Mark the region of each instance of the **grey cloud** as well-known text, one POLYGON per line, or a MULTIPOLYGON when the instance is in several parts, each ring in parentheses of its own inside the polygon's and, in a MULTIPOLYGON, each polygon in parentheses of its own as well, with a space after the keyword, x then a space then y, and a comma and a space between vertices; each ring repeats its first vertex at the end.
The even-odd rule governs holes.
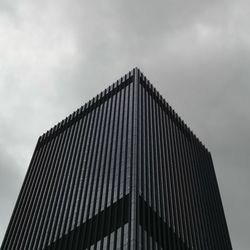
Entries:
POLYGON ((9 156, 1 146, 0 148, 0 202, 1 206, 0 207, 0 213, 1 217, 0 230, 1 238, 2 238, 5 232, 7 226, 9 222, 10 217, 14 207, 16 199, 17 199, 20 188, 21 188, 22 180, 24 178, 24 174, 15 167, 19 164, 13 161, 12 157, 9 156))

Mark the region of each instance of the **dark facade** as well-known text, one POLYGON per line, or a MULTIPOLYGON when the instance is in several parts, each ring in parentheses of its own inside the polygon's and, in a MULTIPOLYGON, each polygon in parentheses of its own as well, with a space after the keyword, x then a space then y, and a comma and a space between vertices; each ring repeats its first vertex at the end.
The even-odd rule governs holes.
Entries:
POLYGON ((140 71, 136 68, 115 83, 39 138, 2 245, 2 249, 143 249, 179 249, 183 250, 196 249, 227 250, 232 249, 212 161, 211 154, 186 125, 171 108, 140 71))

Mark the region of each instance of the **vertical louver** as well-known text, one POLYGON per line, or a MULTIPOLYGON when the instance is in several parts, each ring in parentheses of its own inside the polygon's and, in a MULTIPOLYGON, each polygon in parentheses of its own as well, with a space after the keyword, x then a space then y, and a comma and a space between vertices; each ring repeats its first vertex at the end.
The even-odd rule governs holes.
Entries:
POLYGON ((39 138, 7 231, 1 249, 141 249, 208 249, 215 250, 232 249, 211 157, 209 152, 152 86, 138 69, 134 69, 122 78, 39 138))

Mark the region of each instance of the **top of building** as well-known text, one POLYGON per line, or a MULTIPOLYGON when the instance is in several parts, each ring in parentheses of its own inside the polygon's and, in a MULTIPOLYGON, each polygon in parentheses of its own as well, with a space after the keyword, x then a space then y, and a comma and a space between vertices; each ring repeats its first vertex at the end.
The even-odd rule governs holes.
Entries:
POLYGON ((38 138, 37 148, 45 144, 53 138, 72 125, 76 121, 91 111, 95 108, 103 103, 122 89, 130 84, 135 81, 135 83, 141 84, 149 93, 162 107, 168 114, 172 120, 183 132, 188 138, 193 138, 199 142, 203 146, 206 151, 208 151, 204 145, 196 136, 192 131, 186 124, 177 114, 166 101, 162 96, 139 69, 136 67, 130 71, 118 80, 109 86, 104 90, 75 111, 68 116, 38 138))

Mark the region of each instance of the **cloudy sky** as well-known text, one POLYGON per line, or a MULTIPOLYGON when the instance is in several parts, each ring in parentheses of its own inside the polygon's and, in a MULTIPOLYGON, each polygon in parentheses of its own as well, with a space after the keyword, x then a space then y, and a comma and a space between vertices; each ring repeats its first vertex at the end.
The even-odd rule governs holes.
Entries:
POLYGON ((123 1, 46 0, 41 1, 31 0, 16 1, 12 0, 1 0, 0 5, 0 246, 38 137, 44 132, 135 66, 139 67, 177 112, 211 151, 215 167, 233 246, 236 250, 248 250, 250 245, 249 231, 250 227, 250 172, 249 167, 250 155, 250 0, 217 0, 203 1, 199 0, 123 1))

